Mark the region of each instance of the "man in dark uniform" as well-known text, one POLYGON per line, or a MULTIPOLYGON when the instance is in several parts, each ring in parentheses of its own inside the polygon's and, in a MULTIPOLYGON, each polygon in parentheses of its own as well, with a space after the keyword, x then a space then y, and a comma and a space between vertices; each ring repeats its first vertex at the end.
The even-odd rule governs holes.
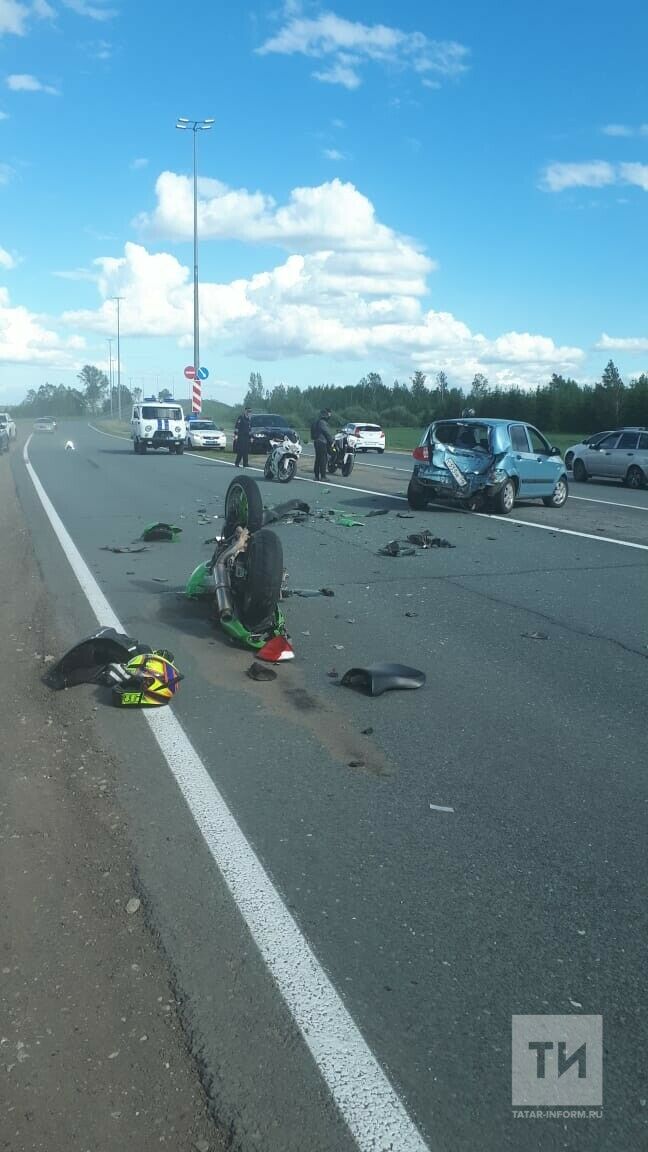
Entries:
POLYGON ((315 456, 314 474, 316 480, 325 480, 327 467, 327 450, 333 443, 333 438, 327 422, 331 415, 330 409, 323 409, 319 417, 311 426, 311 436, 314 442, 315 456))
POLYGON ((235 466, 238 467, 243 463, 243 467, 248 467, 248 458, 250 445, 251 415, 251 409, 246 407, 243 413, 238 417, 235 425, 234 434, 236 442, 236 453, 235 466))

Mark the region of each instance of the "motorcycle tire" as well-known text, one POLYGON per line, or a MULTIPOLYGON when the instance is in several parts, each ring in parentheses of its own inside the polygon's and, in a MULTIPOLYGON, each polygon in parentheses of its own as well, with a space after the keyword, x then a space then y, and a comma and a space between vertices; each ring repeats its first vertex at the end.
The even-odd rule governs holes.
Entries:
POLYGON ((271 624, 280 596, 283 577, 283 553, 281 541, 275 533, 268 529, 261 529, 251 537, 245 555, 246 577, 236 583, 240 586, 235 591, 236 606, 239 617, 244 626, 251 631, 260 631, 271 624))
POLYGON ((295 475, 297 467, 297 462, 295 458, 291 456, 285 457, 279 462, 277 477, 280 483, 286 483, 293 479, 295 475))
POLYGON ((265 461, 264 470, 264 478, 271 481, 273 473, 272 469, 272 465, 269 458, 265 461))
POLYGON ((329 460, 327 466, 327 474, 334 475, 337 471, 337 463, 334 463, 329 460))
POLYGON ((250 533, 257 532, 263 525, 263 501, 258 485, 251 477, 240 476, 232 480, 227 490, 225 498, 225 527, 224 532, 226 537, 232 536, 237 527, 247 527, 250 533))
POLYGON ((354 459, 352 454, 343 464, 341 469, 343 477, 348 477, 353 470, 354 464, 354 459))

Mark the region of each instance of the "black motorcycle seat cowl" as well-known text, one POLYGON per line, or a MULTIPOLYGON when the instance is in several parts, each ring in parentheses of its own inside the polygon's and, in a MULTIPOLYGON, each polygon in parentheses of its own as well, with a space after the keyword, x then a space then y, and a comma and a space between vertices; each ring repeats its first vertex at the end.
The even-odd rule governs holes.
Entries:
POLYGON ((150 651, 148 646, 140 644, 134 639, 111 628, 102 628, 92 635, 74 645, 42 677, 44 683, 57 691, 83 683, 92 683, 105 666, 110 663, 127 663, 135 654, 150 651))
POLYGON ((422 687, 426 680, 425 673, 411 667, 396 663, 385 662, 372 664, 362 668, 351 668, 342 676, 341 685, 356 689, 370 696, 378 696, 388 690, 403 689, 414 689, 422 687))

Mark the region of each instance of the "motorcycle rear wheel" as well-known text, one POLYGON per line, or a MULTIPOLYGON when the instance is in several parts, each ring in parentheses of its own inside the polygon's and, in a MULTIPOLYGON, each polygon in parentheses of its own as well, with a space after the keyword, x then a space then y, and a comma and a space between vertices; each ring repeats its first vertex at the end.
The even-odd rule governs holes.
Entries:
POLYGON ((283 552, 280 538, 269 529, 262 529, 251 536, 245 555, 246 576, 234 590, 238 615, 244 626, 250 630, 260 630, 271 623, 280 598, 283 575, 283 552))

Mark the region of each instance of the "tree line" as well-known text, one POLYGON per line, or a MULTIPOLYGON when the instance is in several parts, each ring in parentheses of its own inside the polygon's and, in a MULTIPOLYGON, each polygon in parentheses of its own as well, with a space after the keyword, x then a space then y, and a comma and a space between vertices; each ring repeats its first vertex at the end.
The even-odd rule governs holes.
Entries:
MULTIPOLYGON (((407 381, 394 380, 392 386, 384 383, 379 373, 369 373, 352 386, 321 385, 302 389, 281 384, 266 390, 260 372, 250 373, 245 401, 255 411, 281 414, 298 428, 309 427, 314 416, 325 406, 331 409, 335 423, 357 420, 379 423, 386 427, 421 427, 435 419, 459 415, 464 408, 473 408, 477 416, 504 417, 526 421, 548 431, 583 434, 626 424, 648 426, 648 373, 624 382, 614 362, 609 360, 598 382, 582 385, 571 378, 554 373, 549 381, 531 390, 492 387, 485 375, 476 374, 467 392, 451 384, 443 371, 431 379, 419 370, 407 381)), ((14 417, 106 415, 118 412, 117 389, 112 389, 105 373, 93 365, 86 365, 77 376, 78 387, 45 384, 29 391, 22 403, 12 408, 14 417)), ((132 403, 142 398, 139 389, 132 392, 122 384, 121 397, 122 415, 128 415, 132 403)), ((158 400, 172 400, 171 393, 163 389, 158 400)))
POLYGON ((614 362, 609 360, 598 382, 586 385, 554 373, 548 382, 530 390, 492 386, 484 374, 476 374, 467 392, 451 385, 445 373, 440 372, 431 380, 419 370, 406 382, 395 380, 391 386, 385 384, 378 373, 368 373, 355 385, 341 387, 333 385, 299 388, 281 384, 270 390, 264 388, 261 373, 251 373, 245 401, 255 411, 266 411, 284 415, 295 427, 307 427, 320 408, 329 407, 337 423, 358 420, 379 423, 386 427, 403 426, 420 427, 436 419, 460 415, 465 408, 473 409, 476 415, 521 420, 555 432, 591 432, 621 425, 648 425, 648 375, 644 373, 625 384, 614 362))

